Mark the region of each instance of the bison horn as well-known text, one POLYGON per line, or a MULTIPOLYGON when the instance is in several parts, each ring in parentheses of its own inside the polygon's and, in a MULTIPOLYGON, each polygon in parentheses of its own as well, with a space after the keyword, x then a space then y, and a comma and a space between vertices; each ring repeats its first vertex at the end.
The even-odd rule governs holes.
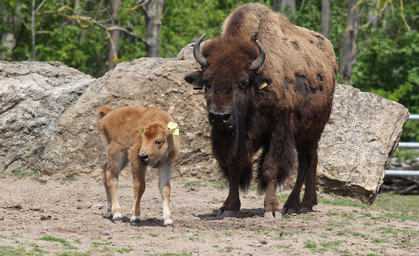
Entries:
POLYGON ((260 68, 260 66, 264 63, 266 55, 265 56, 265 52, 262 46, 259 42, 260 41, 256 40, 256 43, 259 49, 260 53, 258 57, 252 62, 249 68, 251 70, 256 70, 260 68))
POLYGON ((195 58, 199 64, 203 65, 201 66, 206 66, 207 64, 207 62, 204 56, 201 54, 200 49, 200 45, 203 39, 206 35, 205 32, 198 40, 194 45, 193 53, 195 58))

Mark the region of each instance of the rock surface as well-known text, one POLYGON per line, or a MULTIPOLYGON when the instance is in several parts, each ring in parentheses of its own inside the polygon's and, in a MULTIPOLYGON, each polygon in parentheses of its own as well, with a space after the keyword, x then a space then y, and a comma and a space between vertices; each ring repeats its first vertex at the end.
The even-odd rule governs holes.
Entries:
POLYGON ((59 63, 21 62, 0 62, 0 171, 18 168, 24 170, 39 171, 41 158, 47 141, 55 129, 60 116, 70 105, 76 101, 86 88, 94 79, 76 70, 59 63))
POLYGON ((318 182, 324 191, 346 196, 354 197, 369 204, 373 202, 385 175, 385 169, 397 147, 405 123, 409 116, 409 112, 404 106, 371 93, 366 93, 347 85, 338 85, 335 94, 331 117, 324 131, 319 145, 318 166, 318 182))
MULTIPOLYGON (((203 179, 216 179, 220 177, 217 164, 212 156, 209 135, 210 134, 203 92, 194 90, 184 80, 184 75, 199 68, 192 56, 192 48, 190 44, 182 50, 177 59, 143 58, 120 64, 99 79, 94 79, 64 65, 53 63, 1 63, 0 68, 0 134, 1 138, 0 167, 3 171, 18 168, 34 171, 40 170, 46 174, 100 175, 102 166, 105 160, 105 147, 96 126, 96 109, 105 104, 115 108, 130 105, 159 107, 169 112, 180 125, 181 151, 175 163, 173 176, 203 179)), ((370 204, 375 198, 384 176, 384 169, 397 145, 404 124, 408 117, 408 110, 399 104, 345 85, 338 85, 334 102, 331 119, 324 132, 319 148, 318 178, 319 188, 327 192, 353 197, 370 204)), ((154 169, 150 169, 148 175, 155 173, 154 169)))

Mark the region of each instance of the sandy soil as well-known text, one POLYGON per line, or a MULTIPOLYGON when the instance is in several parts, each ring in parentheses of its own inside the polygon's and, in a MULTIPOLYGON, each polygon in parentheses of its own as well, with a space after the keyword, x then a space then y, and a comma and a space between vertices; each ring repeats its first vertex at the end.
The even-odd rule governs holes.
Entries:
MULTIPOLYGON (((10 247, 33 253, 32 255, 281 255, 419 255, 418 225, 417 220, 394 218, 394 214, 360 207, 343 206, 321 203, 316 207, 316 212, 303 215, 296 215, 276 220, 263 219, 263 199, 254 189, 241 195, 242 209, 236 218, 216 220, 214 215, 227 195, 227 190, 218 188, 214 184, 203 181, 192 186, 185 181, 178 179, 172 181, 172 208, 174 220, 174 227, 163 226, 161 202, 156 180, 149 182, 142 201, 142 221, 139 227, 130 225, 128 221, 133 198, 130 176, 121 177, 119 193, 125 223, 115 224, 106 218, 106 198, 101 179, 90 177, 77 177, 74 181, 56 177, 42 177, 38 180, 24 179, 3 175, 0 179, 0 250, 10 247)), ((281 198, 285 198, 289 191, 278 192, 281 198)), ((337 198, 322 194, 322 197, 333 201, 337 198)))

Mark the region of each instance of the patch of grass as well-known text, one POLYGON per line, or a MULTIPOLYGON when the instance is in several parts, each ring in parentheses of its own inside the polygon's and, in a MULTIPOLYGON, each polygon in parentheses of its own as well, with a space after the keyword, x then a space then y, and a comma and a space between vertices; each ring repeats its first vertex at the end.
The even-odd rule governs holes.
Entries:
POLYGON ((417 215, 413 215, 402 213, 396 213, 392 212, 394 213, 388 213, 384 214, 384 218, 385 217, 392 219, 396 219, 402 221, 410 220, 415 222, 419 220, 419 216, 417 215))
POLYGON ((375 244, 381 243, 385 243, 388 241, 384 239, 380 239, 376 238, 377 239, 373 239, 372 242, 373 243, 377 243, 375 244))
POLYGON ((200 239, 199 240, 199 235, 197 234, 195 234, 187 239, 191 240, 189 241, 199 241, 200 239))
POLYGON ((317 248, 317 246, 316 242, 312 241, 307 241, 304 246, 304 248, 307 248, 312 249, 317 248))
POLYGON ((285 245, 275 245, 276 248, 283 249, 287 249, 292 248, 292 245, 288 244, 283 244, 285 245))
POLYGON ((152 237, 158 237, 158 235, 154 233, 149 233, 149 236, 152 237))
POLYGON ((131 248, 122 248, 120 249, 116 249, 115 251, 122 254, 123 253, 127 253, 133 251, 133 249, 131 248))
POLYGON ((415 247, 415 245, 411 243, 412 242, 405 240, 407 241, 402 241, 401 243, 397 243, 397 246, 401 248, 411 247, 415 247))
POLYGON ((352 207, 356 207, 364 209, 368 209, 369 207, 369 206, 357 201, 346 199, 334 199, 332 200, 321 197, 319 197, 319 201, 324 204, 328 205, 341 206, 352 207))
POLYGON ((44 181, 40 179, 40 172, 26 172, 20 169, 21 168, 16 168, 9 172, 4 171, 3 170, 2 175, 7 176, 5 175, 13 176, 19 179, 30 178, 31 180, 35 180, 44 181))
POLYGON ((59 253, 56 255, 63 256, 92 256, 92 254, 88 253, 72 252, 62 252, 64 253, 59 253))
POLYGON ((183 186, 184 188, 199 187, 206 187, 207 185, 203 183, 202 183, 199 181, 192 181, 188 182, 183 186))
POLYGON ((51 236, 45 236, 38 239, 41 240, 51 242, 56 242, 60 243, 68 249, 78 249, 77 247, 71 246, 71 245, 68 241, 64 239, 51 236))
POLYGON ((223 180, 210 180, 208 181, 212 186, 212 187, 218 190, 222 190, 228 188, 228 184, 227 181, 223 180))
POLYGON ((0 244, 0 255, 14 256, 23 255, 37 255, 35 254, 27 254, 25 249, 23 248, 15 248, 8 246, 1 246, 0 244))
POLYGON ((305 215, 301 215, 303 216, 299 216, 295 219, 300 219, 308 221, 317 221, 318 219, 318 217, 305 215))
POLYGON ((400 195, 389 193, 379 193, 373 205, 378 208, 388 211, 406 213, 411 212, 419 215, 419 201, 417 195, 400 195))
POLYGON ((223 234, 228 237, 232 237, 233 235, 231 231, 227 229, 225 229, 223 234))
POLYGON ((334 221, 330 222, 327 224, 328 226, 337 227, 344 227, 349 224, 351 224, 346 221, 339 222, 337 221, 334 221))
MULTIPOLYGON (((191 254, 184 252, 179 254, 177 253, 165 253, 161 255, 163 256, 190 256, 191 254)), ((158 255, 153 255, 156 256, 158 255)), ((152 256, 151 254, 150 256, 152 256)))

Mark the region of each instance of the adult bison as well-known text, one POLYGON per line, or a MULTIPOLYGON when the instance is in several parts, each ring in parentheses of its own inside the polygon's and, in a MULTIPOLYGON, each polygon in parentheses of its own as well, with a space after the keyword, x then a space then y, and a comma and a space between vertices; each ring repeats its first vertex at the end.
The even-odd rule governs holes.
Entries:
POLYGON ((316 181, 317 150, 322 131, 329 118, 336 82, 337 63, 331 43, 323 36, 315 32, 291 24, 288 19, 260 4, 249 4, 240 7, 228 16, 224 24, 222 35, 205 43, 201 54, 200 45, 204 35, 194 44, 194 57, 201 65, 201 70, 186 75, 185 80, 199 88, 204 87, 209 121, 212 127, 211 136, 213 153, 229 183, 229 194, 218 214, 219 218, 234 216, 240 209, 239 187, 247 190, 252 176, 253 155, 262 147, 263 149, 257 174, 260 192, 265 191, 264 208, 266 218, 279 217, 281 212, 276 195, 276 187, 288 177, 298 158, 298 172, 295 185, 282 209, 282 214, 288 214, 312 211, 313 206, 317 204, 316 181), (304 181, 305 186, 304 197, 300 203, 300 192, 304 181))

